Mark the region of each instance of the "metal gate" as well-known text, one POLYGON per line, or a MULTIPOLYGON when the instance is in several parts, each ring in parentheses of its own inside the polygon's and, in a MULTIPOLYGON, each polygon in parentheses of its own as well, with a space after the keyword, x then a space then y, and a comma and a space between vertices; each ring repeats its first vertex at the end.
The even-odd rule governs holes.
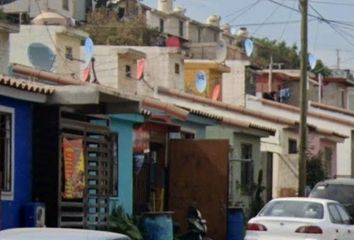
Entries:
POLYGON ((58 223, 59 227, 70 227, 100 229, 107 227, 109 215, 109 198, 116 191, 114 181, 117 181, 116 176, 117 169, 116 157, 114 153, 114 143, 112 140, 112 133, 110 132, 108 119, 85 116, 81 116, 66 112, 61 112, 59 126, 60 130, 59 165, 60 170, 59 179, 59 195, 58 206, 59 210, 58 215, 58 223), (69 197, 64 194, 66 186, 66 170, 64 151, 64 141, 72 141, 79 140, 82 144, 82 149, 84 169, 83 180, 84 178, 83 194, 82 198, 73 196, 69 197))
POLYGON ((228 140, 171 140, 170 145, 169 179, 168 202, 169 210, 174 212, 173 216, 174 220, 180 224, 182 232, 187 231, 187 210, 193 201, 196 201, 203 216, 207 221, 208 229, 208 236, 214 239, 226 239, 227 214, 228 194, 228 159, 229 145, 228 140))

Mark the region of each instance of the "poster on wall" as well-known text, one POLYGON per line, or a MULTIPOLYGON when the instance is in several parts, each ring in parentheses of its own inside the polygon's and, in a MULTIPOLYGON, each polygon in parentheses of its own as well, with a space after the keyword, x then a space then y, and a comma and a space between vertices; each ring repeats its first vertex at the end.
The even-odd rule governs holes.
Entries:
POLYGON ((64 138, 63 141, 64 170, 64 174, 65 182, 63 196, 66 199, 70 199, 83 198, 85 184, 84 167, 83 139, 70 139, 64 138))

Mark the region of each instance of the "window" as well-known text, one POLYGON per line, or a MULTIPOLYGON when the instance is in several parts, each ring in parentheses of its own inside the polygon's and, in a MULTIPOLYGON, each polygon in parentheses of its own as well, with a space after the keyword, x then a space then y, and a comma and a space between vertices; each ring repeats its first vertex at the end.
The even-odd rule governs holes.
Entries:
POLYGON ((65 49, 65 58, 71 60, 73 60, 73 51, 72 47, 66 46, 65 49))
POLYGON ((63 0, 62 5, 63 9, 65 10, 69 10, 69 1, 67 0, 63 0))
POLYGON ((177 63, 175 63, 175 74, 180 74, 180 65, 177 63))
POLYGON ((329 206, 328 204, 328 209, 330 214, 330 218, 332 223, 341 224, 342 224, 342 220, 339 212, 338 211, 338 210, 335 205, 336 204, 330 204, 329 206))
POLYGON ((199 27, 198 29, 198 42, 201 42, 201 39, 202 31, 199 27))
POLYGON ((179 21, 179 36, 183 37, 184 33, 184 25, 183 21, 179 21))
POLYGON ((13 168, 14 164, 13 159, 14 155, 13 150, 13 142, 14 144, 13 135, 13 123, 14 111, 8 108, 0 107, 0 177, 1 175, 0 182, 0 186, 1 192, 7 196, 12 197, 13 191, 13 168))
POLYGON ((192 132, 185 131, 181 131, 181 139, 195 139, 195 134, 192 132))
POLYGON ((159 26, 159 30, 161 33, 164 32, 164 20, 162 19, 160 19, 159 26))
POLYGON ((252 151, 252 145, 250 144, 241 144, 241 161, 242 159, 241 166, 241 189, 244 194, 250 194, 252 191, 251 187, 253 184, 253 170, 252 151))
POLYGON ((345 93, 344 89, 340 89, 340 106, 341 108, 345 108, 345 93))
POLYGON ((348 224, 347 225, 351 223, 351 218, 348 214, 346 210, 340 205, 336 204, 337 209, 339 213, 344 224, 348 224))
POLYGON ((131 67, 128 65, 126 65, 125 68, 126 77, 131 78, 131 67))
POLYGON ((288 153, 291 154, 296 154, 298 152, 297 149, 297 141, 294 139, 289 138, 288 143, 288 153))

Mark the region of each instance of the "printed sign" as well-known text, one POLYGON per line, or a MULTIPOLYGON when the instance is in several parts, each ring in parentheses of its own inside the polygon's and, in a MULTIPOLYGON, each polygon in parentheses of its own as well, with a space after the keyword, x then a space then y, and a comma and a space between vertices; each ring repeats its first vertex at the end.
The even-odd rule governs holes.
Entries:
POLYGON ((85 184, 84 167, 83 139, 77 139, 71 140, 64 138, 63 141, 64 170, 65 183, 64 188, 63 197, 67 199, 83 198, 85 184))

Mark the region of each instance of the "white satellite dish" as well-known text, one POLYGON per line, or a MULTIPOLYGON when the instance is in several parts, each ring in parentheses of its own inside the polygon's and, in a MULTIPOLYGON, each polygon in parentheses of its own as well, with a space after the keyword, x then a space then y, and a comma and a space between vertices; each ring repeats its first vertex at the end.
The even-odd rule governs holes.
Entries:
POLYGON ((84 46, 85 61, 85 65, 84 68, 87 68, 91 61, 93 56, 93 51, 94 45, 92 39, 88 37, 89 38, 86 38, 84 46))
POLYGON ((312 55, 314 54, 309 53, 308 58, 308 60, 311 70, 315 69, 315 68, 317 64, 317 60, 316 56, 312 55))
POLYGON ((195 85, 198 92, 200 93, 204 92, 207 86, 207 77, 204 71, 201 71, 197 72, 195 81, 195 85))
POLYGON ((227 49, 226 42, 224 40, 220 40, 217 42, 216 53, 216 60, 219 62, 224 62, 226 60, 227 54, 227 49))
POLYGON ((56 56, 51 49, 47 46, 41 43, 34 43, 30 44, 27 50, 27 54, 30 61, 33 66, 38 69, 47 71, 51 71, 56 58, 56 56))
POLYGON ((244 46, 245 52, 248 57, 250 57, 253 52, 254 46, 253 41, 251 39, 247 38, 244 42, 244 46))

